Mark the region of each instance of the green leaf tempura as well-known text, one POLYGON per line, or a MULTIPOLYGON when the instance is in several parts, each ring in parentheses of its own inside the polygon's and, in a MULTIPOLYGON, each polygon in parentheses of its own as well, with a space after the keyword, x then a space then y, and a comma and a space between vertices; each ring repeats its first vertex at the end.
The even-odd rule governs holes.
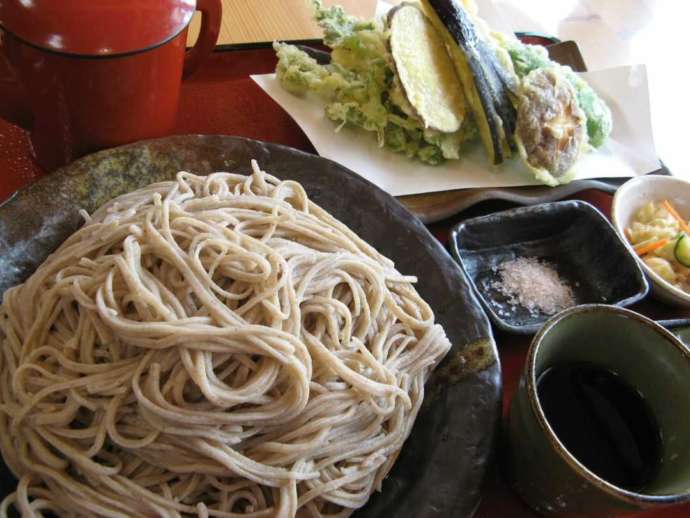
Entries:
POLYGON ((302 95, 312 91, 326 102, 325 112, 328 118, 336 123, 336 131, 346 125, 360 128, 376 134, 379 145, 431 165, 436 165, 447 159, 459 159, 462 144, 475 136, 470 120, 466 121, 459 132, 444 134, 425 129, 423 123, 413 116, 399 90, 387 48, 385 30, 373 21, 363 21, 348 15, 339 6, 324 8, 320 0, 314 0, 315 18, 324 32, 324 43, 332 48, 330 65, 320 65, 310 56, 295 46, 277 42, 274 47, 278 57, 276 72, 282 86, 293 94, 302 95))

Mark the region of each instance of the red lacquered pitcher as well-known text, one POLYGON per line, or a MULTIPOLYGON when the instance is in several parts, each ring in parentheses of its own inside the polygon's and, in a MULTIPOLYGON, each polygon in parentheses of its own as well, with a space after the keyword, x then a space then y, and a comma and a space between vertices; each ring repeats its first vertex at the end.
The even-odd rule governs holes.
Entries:
POLYGON ((92 151, 169 133, 174 126, 182 78, 192 73, 214 48, 219 32, 222 8, 220 0, 1 0, 0 5, 1 44, 0 51, 9 65, 0 77, 0 115, 30 131, 34 155, 40 167, 50 171, 92 151), (196 9, 202 12, 201 32, 195 46, 185 53, 188 26, 196 9))

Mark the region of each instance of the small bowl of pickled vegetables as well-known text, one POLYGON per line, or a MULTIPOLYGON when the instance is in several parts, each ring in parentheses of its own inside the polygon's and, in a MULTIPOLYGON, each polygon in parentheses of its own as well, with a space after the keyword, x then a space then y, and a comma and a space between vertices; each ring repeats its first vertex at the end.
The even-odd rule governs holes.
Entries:
POLYGON ((636 178, 625 183, 615 194, 612 211, 612 219, 617 230, 624 238, 629 248, 638 258, 651 281, 654 296, 666 302, 677 306, 690 307, 690 182, 674 177, 652 175, 636 178))

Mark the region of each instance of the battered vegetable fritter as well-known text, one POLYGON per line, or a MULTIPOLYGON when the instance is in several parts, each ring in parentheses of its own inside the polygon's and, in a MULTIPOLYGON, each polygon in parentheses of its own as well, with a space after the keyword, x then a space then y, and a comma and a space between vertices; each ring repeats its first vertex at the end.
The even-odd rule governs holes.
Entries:
POLYGON ((534 69, 521 82, 518 94, 517 136, 528 165, 536 170, 552 182, 566 175, 577 160, 587 140, 586 125, 586 117, 577 102, 576 93, 572 85, 554 68, 534 69))

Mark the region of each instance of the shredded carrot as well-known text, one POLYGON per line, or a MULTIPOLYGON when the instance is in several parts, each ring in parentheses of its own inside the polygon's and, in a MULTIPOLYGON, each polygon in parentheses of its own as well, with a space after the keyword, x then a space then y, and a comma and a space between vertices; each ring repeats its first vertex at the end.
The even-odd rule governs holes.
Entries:
POLYGON ((635 252, 640 256, 641 256, 659 249, 666 245, 669 241, 669 238, 662 238, 662 239, 648 243, 644 243, 635 247, 634 248, 635 252))
POLYGON ((669 213, 673 218, 677 220, 682 231, 683 231, 690 236, 690 228, 685 221, 678 213, 668 200, 663 200, 662 205, 669 213))

